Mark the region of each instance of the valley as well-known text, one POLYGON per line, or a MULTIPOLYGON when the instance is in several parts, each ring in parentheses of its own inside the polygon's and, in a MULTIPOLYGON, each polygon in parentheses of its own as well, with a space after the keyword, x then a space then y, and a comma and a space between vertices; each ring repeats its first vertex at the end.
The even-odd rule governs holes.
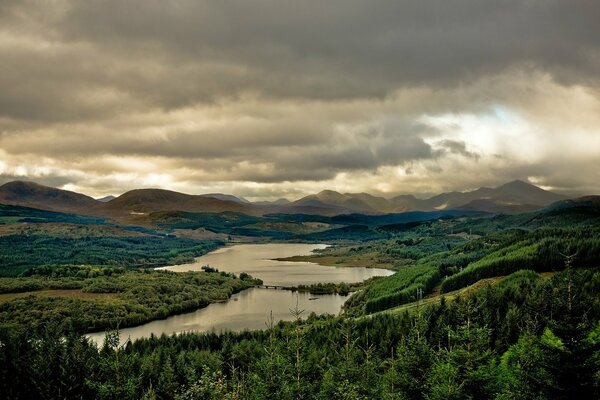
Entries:
MULTIPOLYGON (((91 398, 193 398, 198 393, 215 398, 341 398, 342 394, 354 393, 356 398, 383 398, 393 392, 400 398, 420 398, 440 389, 487 399, 515 388, 547 396, 589 395, 596 390, 594 372, 599 370, 597 333, 600 313, 600 199, 595 196, 557 201, 527 212, 490 212, 459 207, 444 210, 391 213, 260 214, 230 210, 217 212, 196 209, 197 200, 183 196, 172 211, 150 201, 136 217, 120 214, 63 212, 71 206, 58 205, 59 191, 45 208, 32 208, 33 199, 0 205, 0 333, 1 383, 4 393, 21 394, 27 382, 49 375, 50 387, 64 387, 91 398), (520 373, 527 350, 538 352, 531 370, 520 373), (536 371, 557 381, 560 388, 528 378, 536 371), (75 390, 71 378, 83 372, 86 377, 75 390), (44 363, 44 352, 57 354, 44 363), (583 377, 572 385, 571 373, 583 377), (568 367, 555 369, 556 359, 568 367)), ((29 395, 43 394, 45 389, 33 386, 29 395)), ((90 200, 76 196, 78 206, 90 200)), ((219 196, 213 200, 232 201, 231 197, 219 196)), ((532 198, 524 193, 520 198, 524 203, 532 198)), ((243 208, 253 203, 239 201, 243 208)))
POLYGON ((145 0, 0 0, 0 400, 600 400, 600 0, 542 1, 421 0, 417 1, 145 0))
MULTIPOLYGON (((292 319, 289 310, 297 306, 304 310, 306 316, 312 313, 337 315, 349 296, 333 294, 318 295, 308 291, 300 293, 297 289, 291 290, 278 289, 282 287, 294 288, 323 283, 336 283, 356 284, 377 276, 387 276, 393 272, 381 269, 349 268, 331 268, 308 263, 277 262, 271 258, 288 254, 302 254, 326 247, 322 245, 299 244, 265 244, 235 245, 217 250, 196 259, 194 263, 163 267, 158 269, 178 273, 208 271, 207 266, 219 272, 241 276, 248 273, 260 282, 259 287, 250 289, 221 302, 209 305, 206 309, 196 310, 160 321, 155 321, 144 325, 120 331, 123 340, 133 339, 192 331, 196 332, 236 330, 237 331, 263 329, 268 319, 272 316, 276 321, 292 319)), ((101 345, 105 331, 87 335, 101 345)))

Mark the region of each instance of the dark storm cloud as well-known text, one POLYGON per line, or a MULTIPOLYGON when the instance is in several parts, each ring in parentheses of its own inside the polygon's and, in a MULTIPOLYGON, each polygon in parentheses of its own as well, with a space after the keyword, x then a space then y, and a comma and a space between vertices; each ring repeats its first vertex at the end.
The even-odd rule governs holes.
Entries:
POLYGON ((274 0, 244 1, 215 0, 205 1, 179 1, 141 0, 125 2, 114 0, 75 2, 65 17, 64 35, 69 39, 102 43, 112 49, 134 50, 142 54, 161 51, 192 62, 217 60, 275 72, 301 72, 288 82, 314 74, 367 76, 385 78, 386 87, 405 82, 430 82, 436 79, 445 80, 492 69, 503 68, 514 62, 532 61, 543 66, 592 71, 590 51, 596 51, 600 42, 597 25, 600 6, 597 2, 588 0, 570 1, 501 1, 453 0, 419 1, 375 0, 367 2, 358 0, 308 1, 303 2, 274 0))
POLYGON ((547 71, 570 82, 598 81, 600 38, 598 30, 599 2, 587 0, 565 1, 522 1, 438 0, 434 1, 360 0, 309 1, 263 0, 248 1, 210 0, 201 1, 117 0, 59 1, 8 2, 0 9, 1 19, 15 34, 30 33, 50 39, 56 47, 33 52, 3 48, 1 110, 6 116, 27 119, 27 107, 33 117, 58 118, 77 118, 114 111, 115 103, 133 108, 153 105, 169 109, 254 92, 278 98, 339 99, 383 96, 405 85, 454 85, 458 82, 502 71, 511 66, 527 64, 547 71), (88 95, 99 88, 111 88, 113 97, 102 104, 81 102, 80 92, 87 90, 88 95))

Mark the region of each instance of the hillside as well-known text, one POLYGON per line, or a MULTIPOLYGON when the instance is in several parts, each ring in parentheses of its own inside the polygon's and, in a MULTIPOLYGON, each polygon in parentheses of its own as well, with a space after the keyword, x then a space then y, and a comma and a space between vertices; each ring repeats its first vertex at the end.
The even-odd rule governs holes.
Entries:
POLYGON ((142 213, 147 213, 161 211, 172 211, 211 212, 215 213, 227 211, 239 212, 251 215, 260 214, 260 209, 250 204, 207 196, 199 195, 190 195, 172 191, 159 189, 138 189, 127 192, 106 204, 108 209, 116 211, 122 211, 142 213))
POLYGON ((97 200, 91 197, 79 193, 50 187, 31 182, 13 181, 0 186, 0 204, 30 207, 44 210, 65 212, 89 215, 116 217, 122 217, 137 213, 146 213, 160 211, 222 212, 226 211, 241 212, 252 215, 261 213, 261 207, 255 206, 243 200, 233 196, 216 194, 202 195, 191 195, 160 189, 140 189, 129 191, 116 198, 109 196, 97 200))
POLYGON ((54 211, 73 212, 79 212, 96 209, 101 203, 91 197, 75 192, 48 187, 33 182, 19 181, 13 181, 0 186, 0 203, 8 205, 17 205, 37 208, 54 211))
POLYGON ((467 192, 452 192, 439 194, 428 199, 418 199, 411 195, 403 195, 388 199, 365 193, 339 193, 335 191, 327 190, 290 202, 282 200, 274 202, 252 202, 236 196, 218 193, 193 195, 162 189, 137 189, 127 192, 116 198, 109 196, 97 200, 79 193, 49 187, 30 182, 15 181, 0 186, 0 204, 17 205, 55 211, 70 212, 89 215, 117 217, 127 217, 137 213, 148 213, 162 211, 181 211, 214 213, 225 212, 237 212, 252 215, 263 215, 276 213, 332 216, 355 213, 368 215, 401 213, 411 211, 436 211, 456 209, 469 211, 514 214, 533 211, 547 206, 555 202, 566 200, 566 197, 551 192, 522 181, 514 181, 495 188, 482 188, 467 192))
MULTIPOLYGON (((565 196, 559 195, 522 181, 517 180, 500 186, 495 188, 488 188, 484 187, 473 191, 465 192, 453 192, 441 194, 420 202, 420 207, 426 208, 441 209, 455 208, 464 206, 476 200, 486 200, 491 207, 506 206, 524 206, 541 208, 554 202, 566 199, 565 196)), ((480 211, 491 211, 486 209, 480 211)))

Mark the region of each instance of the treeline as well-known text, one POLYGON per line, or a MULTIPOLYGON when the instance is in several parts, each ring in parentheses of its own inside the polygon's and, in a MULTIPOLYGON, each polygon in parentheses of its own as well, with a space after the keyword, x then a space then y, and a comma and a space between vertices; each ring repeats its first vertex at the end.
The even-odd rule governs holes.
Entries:
POLYGON ((598 399, 600 383, 600 271, 580 269, 566 271, 546 280, 531 271, 520 272, 495 285, 455 301, 427 306, 414 313, 391 313, 356 319, 311 316, 308 320, 277 324, 266 331, 221 334, 188 334, 172 337, 154 337, 119 346, 117 337, 110 335, 100 351, 77 335, 60 336, 50 327, 40 333, 0 328, 0 393, 11 399, 47 398, 146 399, 417 399, 439 400, 468 399, 598 399))
POLYGON ((9 235, 0 237, 0 276, 17 276, 30 268, 43 265, 84 264, 136 267, 154 267, 193 261, 193 258, 202 255, 219 247, 223 243, 216 241, 203 241, 165 236, 105 237, 91 237, 73 238, 38 235, 9 235))
POLYGON ((57 266, 48 266, 34 267, 26 271, 19 277, 14 278, 0 277, 0 294, 30 292, 30 291, 70 289, 82 289, 94 281, 88 278, 109 277, 123 274, 127 272, 127 269, 122 267, 110 267, 79 265, 59 265, 57 266))
POLYGON ((0 204, 0 224, 11 223, 38 223, 55 222, 81 224, 104 224, 107 220, 104 218, 96 217, 57 212, 19 206, 0 204))
MULTIPOLYGON (((568 229, 564 228, 542 229, 533 230, 514 228, 496 232, 469 241, 453 242, 442 235, 426 240, 418 236, 413 232, 391 240, 374 242, 368 245, 355 247, 357 252, 368 251, 380 253, 386 256, 393 254, 400 256, 405 263, 405 257, 411 254, 430 254, 399 268, 393 276, 379 279, 351 298, 346 305, 347 312, 352 315, 368 314, 415 301, 428 294, 439 285, 442 292, 448 292, 460 289, 475 283, 482 279, 508 275, 522 269, 528 269, 540 272, 560 271, 565 268, 567 258, 573 267, 600 266, 600 227, 577 227, 568 229), (447 241, 448 245, 444 250, 440 245, 447 241)), ((446 224, 451 222, 443 221, 437 224, 446 224)))
POLYGON ((513 242, 518 235, 523 235, 523 231, 499 232, 494 235, 468 242, 461 240, 452 242, 449 237, 441 235, 432 240, 424 239, 412 233, 405 234, 405 237, 381 242, 368 246, 386 254, 399 254, 395 249, 399 247, 402 255, 407 254, 405 248, 416 247, 415 253, 428 255, 398 270, 394 275, 376 280, 364 290, 353 296, 345 305, 346 312, 351 315, 369 314, 416 301, 430 293, 439 283, 442 277, 459 271, 460 266, 466 265, 473 260, 477 260, 496 249, 513 242), (426 252, 425 248, 432 249, 431 243, 435 243, 433 254, 426 252))
POLYGON ((503 276, 522 269, 529 269, 540 272, 560 270, 564 268, 567 261, 572 262, 572 267, 587 267, 600 265, 600 231, 596 229, 558 230, 559 229, 548 230, 544 229, 527 234, 525 239, 494 252, 469 265, 462 271, 445 279, 442 284, 441 288, 443 292, 456 290, 474 283, 482 279, 498 276, 503 276))
MULTIPOLYGON (((404 286, 405 288, 388 295, 380 296, 372 300, 368 300, 365 304, 365 313, 370 314, 379 311, 389 309, 407 303, 416 301, 421 299, 435 287, 439 281, 439 273, 435 270, 430 270, 418 276, 409 284, 404 286)), ((416 267, 412 269, 419 269, 416 267)))
POLYGON ((232 294, 260 283, 247 274, 242 274, 239 279, 232 274, 223 272, 197 272, 175 273, 167 271, 143 270, 127 270, 120 268, 76 267, 63 266, 55 268, 35 268, 27 278, 0 278, 0 292, 6 295, 0 303, 0 324, 11 324, 36 331, 42 330, 53 321, 59 321, 62 329, 67 332, 74 329, 80 333, 136 325, 171 315, 204 307, 211 303, 228 299, 232 294), (41 294, 34 291, 45 290, 41 294), (18 294, 27 291, 26 295, 18 294))
POLYGON ((299 285, 294 287, 290 287, 291 291, 306 292, 312 294, 318 295, 333 294, 338 294, 344 296, 348 295, 349 293, 358 289, 362 287, 362 283, 351 284, 345 283, 316 283, 318 284, 304 285, 299 285))
POLYGON ((387 309, 417 300, 422 290, 423 295, 431 291, 440 279, 437 269, 428 264, 405 268, 398 271, 391 276, 374 280, 372 284, 362 291, 350 298, 344 306, 345 312, 349 315, 359 315, 363 313, 369 314, 378 311, 387 309))

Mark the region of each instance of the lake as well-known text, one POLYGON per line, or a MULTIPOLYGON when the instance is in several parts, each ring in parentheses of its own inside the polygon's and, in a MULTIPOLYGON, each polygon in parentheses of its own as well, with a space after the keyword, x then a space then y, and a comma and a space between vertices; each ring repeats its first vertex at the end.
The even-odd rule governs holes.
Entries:
MULTIPOLYGON (((319 314, 338 314, 342 306, 349 296, 329 295, 313 295, 282 290, 253 288, 234 295, 226 302, 212 304, 202 309, 154 321, 136 327, 121 329, 121 340, 149 337, 152 333, 156 335, 186 332, 232 331, 264 329, 271 311, 275 321, 294 319, 289 311, 297 306, 305 312, 301 316, 306 317, 312 312, 319 314)), ((308 262, 286 262, 272 260, 299 255, 309 255, 314 249, 323 249, 327 245, 317 244, 284 244, 245 244, 231 246, 219 249, 196 259, 194 263, 171 266, 161 268, 177 272, 190 271, 201 271, 201 267, 205 265, 238 275, 243 271, 263 280, 264 284, 282 286, 331 282, 360 282, 374 276, 388 276, 394 272, 388 270, 358 267, 339 267, 323 266, 308 262)), ((87 335, 98 343, 102 342, 105 333, 100 332, 87 335)))
POLYGON ((245 272, 257 278, 262 279, 265 285, 294 286, 318 283, 336 283, 343 282, 350 283, 361 282, 371 277, 390 275, 389 270, 359 267, 339 267, 323 266, 308 262, 298 262, 276 261, 275 258, 285 258, 300 255, 310 255, 314 250, 326 248, 325 244, 302 244, 279 243, 275 244, 244 244, 221 248, 196 259, 194 263, 171 266, 161 268, 177 272, 192 271, 201 271, 202 266, 209 265, 223 271, 239 274, 245 272))
MULTIPOLYGON (((264 329, 272 311, 274 321, 284 320, 288 321, 293 319, 289 309, 294 309, 298 305, 298 310, 304 310, 302 317, 306 317, 312 312, 319 314, 338 314, 342 306, 349 296, 329 295, 314 295, 283 290, 251 288, 242 292, 235 294, 225 303, 214 303, 205 308, 191 312, 173 316, 161 320, 157 320, 135 327, 127 328, 120 330, 122 341, 131 340, 148 337, 152 334, 159 336, 163 333, 168 334, 186 332, 235 331, 264 329)), ((87 335, 100 345, 104 338, 104 331, 87 335)))

